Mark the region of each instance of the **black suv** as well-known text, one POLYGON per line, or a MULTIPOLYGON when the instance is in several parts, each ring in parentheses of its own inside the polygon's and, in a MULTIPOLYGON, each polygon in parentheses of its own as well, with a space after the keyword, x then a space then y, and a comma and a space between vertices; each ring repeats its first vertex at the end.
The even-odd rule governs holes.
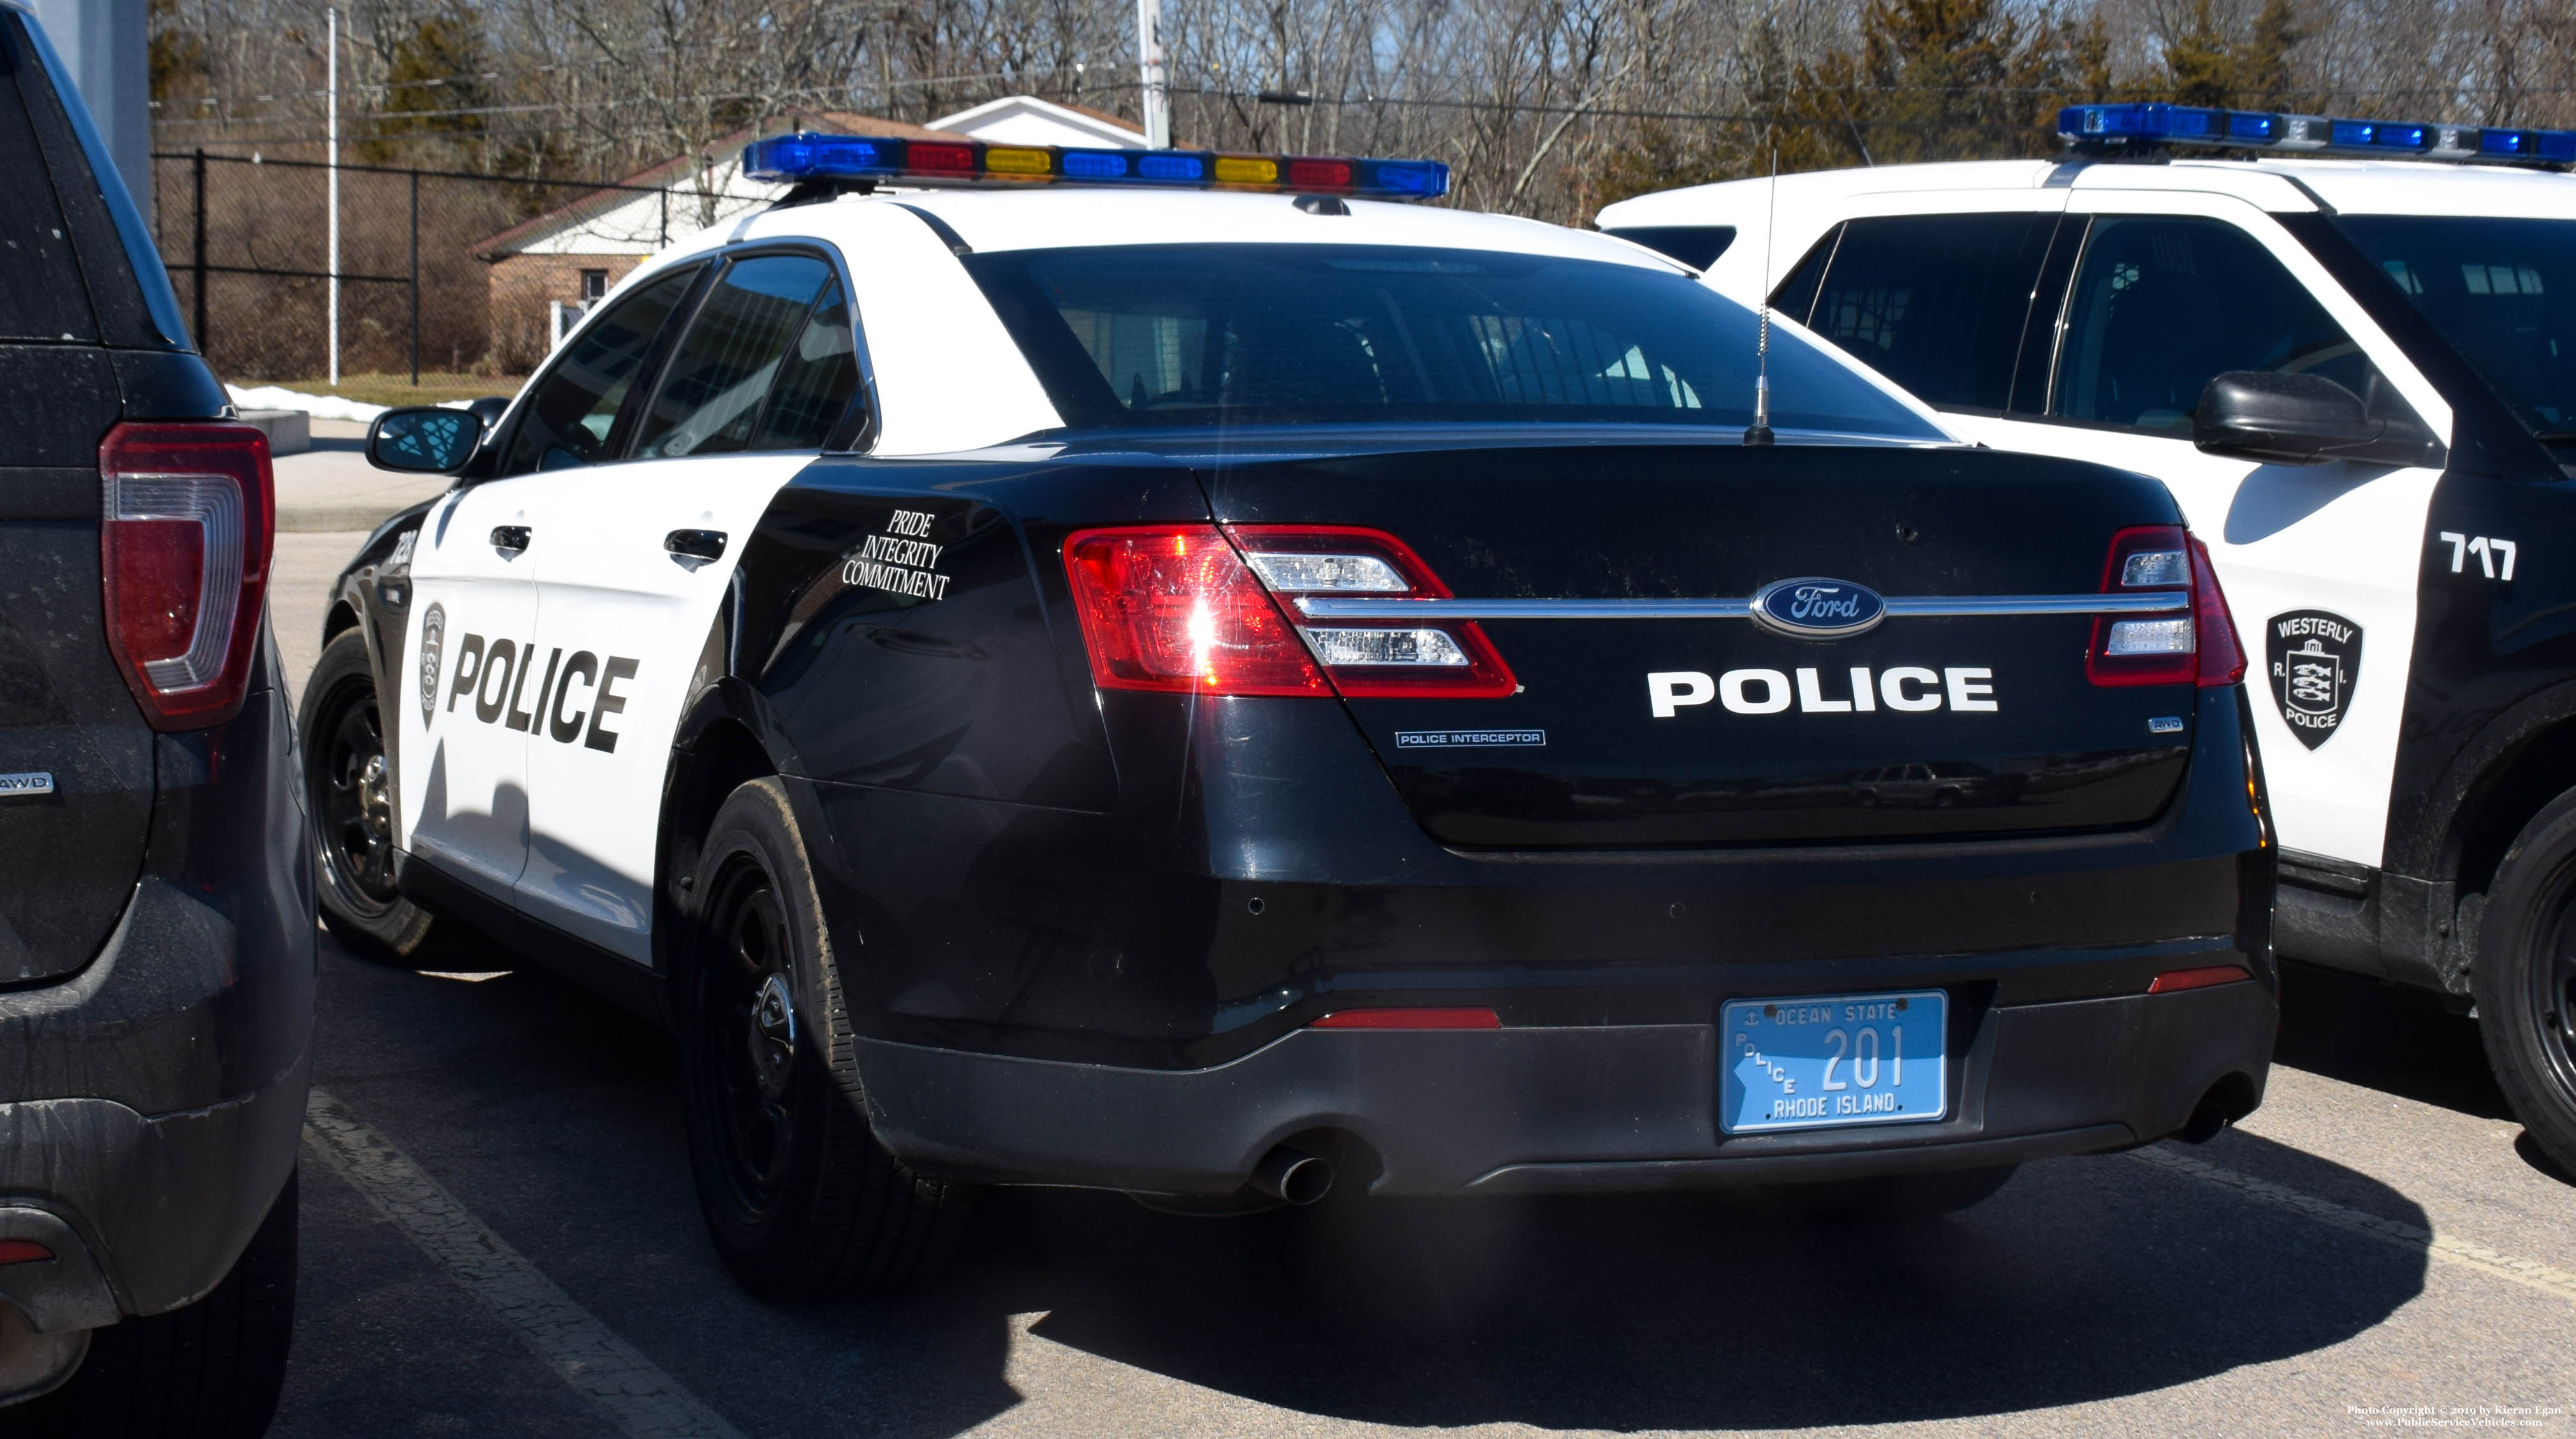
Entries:
POLYGON ((191 343, 152 243, 81 103, 31 16, 0 0, 0 368, 0 1103, 0 1406, 0 1429, 77 1434, 254 1435, 268 1427, 285 1365, 294 1290, 297 1146, 308 1083, 316 930, 292 725, 264 612, 275 497, 265 438, 230 418, 225 394, 191 343))

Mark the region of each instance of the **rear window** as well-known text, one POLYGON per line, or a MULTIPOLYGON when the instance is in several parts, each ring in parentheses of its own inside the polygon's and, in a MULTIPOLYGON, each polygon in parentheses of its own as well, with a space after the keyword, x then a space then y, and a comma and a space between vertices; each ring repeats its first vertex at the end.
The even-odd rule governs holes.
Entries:
POLYGON ((0 194, 9 198, 0 208, 0 340, 96 340, 96 332, 67 230, 22 92, 20 67, 29 61, 23 48, 0 39, 0 194))
MULTIPOLYGON (((1080 429, 1284 423, 1642 423, 1740 428, 1750 422, 1756 371, 1756 317, 1682 274, 1642 267, 1512 253, 1383 247, 1239 244, 1078 248, 977 254, 965 260, 1068 421, 1080 429)), ((1770 348, 1774 427, 1920 439, 1943 438, 1909 411, 1808 345, 1775 330, 1770 348)))

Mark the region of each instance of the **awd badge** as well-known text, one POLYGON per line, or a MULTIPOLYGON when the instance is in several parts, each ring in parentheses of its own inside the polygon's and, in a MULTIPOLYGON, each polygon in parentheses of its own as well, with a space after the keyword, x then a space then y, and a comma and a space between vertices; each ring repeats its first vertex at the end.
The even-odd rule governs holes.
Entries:
POLYGON ((2313 751, 2334 735, 2343 720, 2361 660, 2362 627, 2340 616, 2319 610, 2301 610, 2274 616, 2266 625, 2270 684, 2284 720, 2301 743, 2313 751))
POLYGON ((430 725, 435 713, 442 662, 445 619, 442 604, 432 603, 423 616, 418 665, 419 699, 425 731, 430 725))

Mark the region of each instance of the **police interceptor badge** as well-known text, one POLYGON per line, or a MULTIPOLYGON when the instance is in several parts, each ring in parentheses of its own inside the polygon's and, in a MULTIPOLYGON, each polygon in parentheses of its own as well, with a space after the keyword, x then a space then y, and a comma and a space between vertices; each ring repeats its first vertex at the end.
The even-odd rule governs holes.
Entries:
POLYGON ((2285 723, 2302 744, 2313 751, 2335 734, 2345 713, 2361 660, 2362 627, 2344 617, 2320 610, 2300 610, 2273 617, 2266 625, 2270 683, 2285 723))

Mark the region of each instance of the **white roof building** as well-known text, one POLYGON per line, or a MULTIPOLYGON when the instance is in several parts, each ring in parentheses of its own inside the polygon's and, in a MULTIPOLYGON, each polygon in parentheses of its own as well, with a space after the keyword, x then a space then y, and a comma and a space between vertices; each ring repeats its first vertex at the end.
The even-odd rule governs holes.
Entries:
POLYGON ((1022 94, 999 98, 931 121, 931 128, 962 134, 984 143, 1137 149, 1146 148, 1146 134, 1120 117, 1082 107, 1069 106, 1022 94))

